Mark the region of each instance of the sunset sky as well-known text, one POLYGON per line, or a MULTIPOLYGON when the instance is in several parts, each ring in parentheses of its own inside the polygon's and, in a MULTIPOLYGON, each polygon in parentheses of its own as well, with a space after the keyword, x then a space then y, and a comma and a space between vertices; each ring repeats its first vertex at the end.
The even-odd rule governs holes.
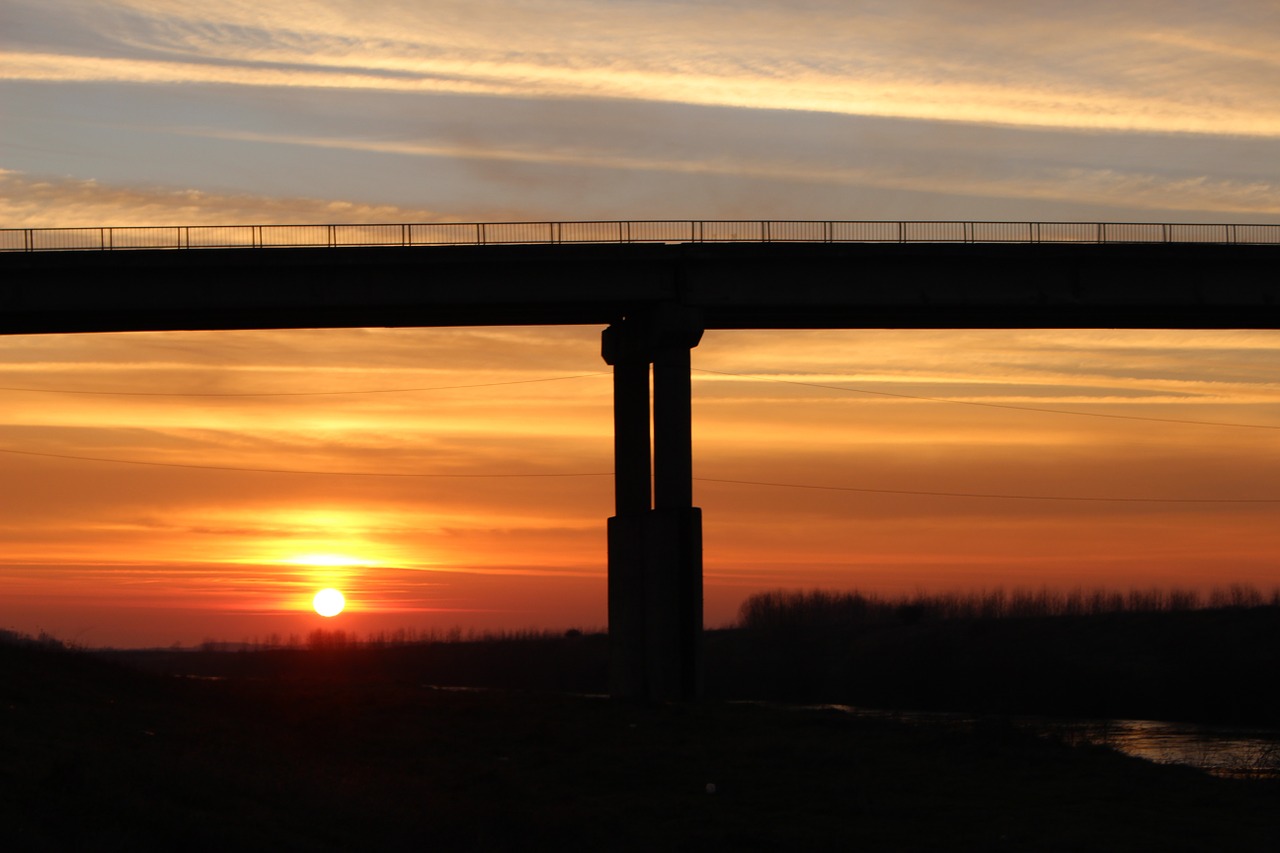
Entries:
MULTIPOLYGON (((612 219, 953 219, 1276 223, 1280 218, 1280 11, 1274 2, 959 0, 660 2, 653 0, 281 0, 277 2, 134 0, 0 0, 0 227, 612 219)), ((185 333, 0 337, 0 626, 93 645, 160 645, 345 630, 604 627, 606 517, 612 513, 610 383, 595 327, 185 333), (348 611, 325 621, 308 604, 322 585, 344 589, 348 611)), ((903 592, 1007 587, 1280 585, 1280 332, 873 331, 712 331, 694 352, 695 502, 705 510, 706 624, 727 624, 750 592, 781 587, 903 592)))

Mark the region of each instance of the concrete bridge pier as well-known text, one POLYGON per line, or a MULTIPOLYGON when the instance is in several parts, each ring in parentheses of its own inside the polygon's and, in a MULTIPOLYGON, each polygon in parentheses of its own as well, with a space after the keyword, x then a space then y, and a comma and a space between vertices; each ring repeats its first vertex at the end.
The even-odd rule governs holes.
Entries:
POLYGON ((702 576, 701 510, 692 505, 691 390, 690 350, 699 343, 703 329, 698 311, 677 305, 663 305, 650 314, 629 317, 608 327, 601 338, 604 360, 614 368, 614 410, 616 515, 608 520, 608 605, 610 644, 610 692, 617 697, 660 701, 695 699, 701 694, 702 576), (650 367, 652 371, 652 423, 650 416, 650 367))

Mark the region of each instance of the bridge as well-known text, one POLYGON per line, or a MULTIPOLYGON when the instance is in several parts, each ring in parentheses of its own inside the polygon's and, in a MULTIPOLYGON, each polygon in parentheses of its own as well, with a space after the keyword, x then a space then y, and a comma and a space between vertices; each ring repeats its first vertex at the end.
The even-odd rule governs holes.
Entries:
POLYGON ((589 222, 34 229, 0 229, 0 334, 176 330, 579 324, 603 325, 602 356, 614 368, 615 514, 608 522, 611 689, 616 695, 666 699, 695 697, 699 691, 702 618, 701 515, 692 497, 690 353, 707 330, 759 328, 1280 328, 1280 225, 959 222, 635 221, 589 222))

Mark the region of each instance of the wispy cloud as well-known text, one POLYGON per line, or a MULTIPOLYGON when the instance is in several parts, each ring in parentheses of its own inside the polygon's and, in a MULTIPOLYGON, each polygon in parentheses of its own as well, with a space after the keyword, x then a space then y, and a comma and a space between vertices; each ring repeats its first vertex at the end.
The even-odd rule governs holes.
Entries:
POLYGON ((804 164, 778 157, 768 160, 720 153, 661 158, 606 150, 565 146, 508 146, 273 135, 210 129, 192 132, 217 138, 418 157, 562 166, 591 169, 659 172, 680 175, 723 176, 824 185, 859 186, 984 197, 1031 199, 1098 205, 1114 204, 1120 199, 1129 208, 1247 214, 1280 214, 1280 181, 1242 180, 1206 175, 1160 174, 1149 172, 1046 165, 1026 167, 1013 175, 988 174, 979 176, 942 168, 926 172, 904 165, 848 166, 835 162, 804 164))
POLYGON ((0 188, 0 223, 19 226, 290 221, 785 216, 826 218, 1274 218, 1280 209, 1274 164, 1280 132, 1280 91, 1271 85, 1280 45, 1267 3, 1236 2, 1209 12, 1197 4, 907 2, 883 3, 605 3, 594 0, 356 4, 350 0, 297 0, 278 4, 222 3, 206 8, 153 0, 17 2, 12 27, 0 34, 0 74, 13 105, 0 144, 9 173, 0 188))
POLYGON ((367 6, 334 0, 261 6, 229 2, 208 10, 160 2, 122 4, 129 14, 90 19, 115 50, 46 52, 16 49, 0 59, 0 77, 16 80, 190 83, 501 95, 541 98, 607 98, 1047 127, 1280 136, 1280 96, 1266 81, 1267 56, 1280 55, 1280 44, 1248 28, 1248 49, 1224 50, 1222 38, 1240 36, 1240 28, 1208 40, 1196 32, 1204 17, 1187 13, 1192 3, 1161 15, 1156 32, 1142 6, 1127 15, 1086 5, 1057 13, 989 3, 903 4, 895 12, 879 6, 849 8, 845 3, 809 3, 801 9, 771 4, 606 3, 573 0, 544 4, 497 3, 387 4, 371 15, 367 6))
POLYGON ((257 224, 287 222, 311 222, 322 223, 431 222, 443 218, 437 213, 427 209, 309 198, 286 198, 245 193, 234 194, 183 188, 112 185, 90 179, 66 177, 39 177, 0 169, 0 224, 12 228, 131 226, 186 224, 257 224))
MULTIPOLYGON (((876 165, 840 162, 840 157, 812 163, 794 161, 784 153, 687 151, 662 154, 620 148, 565 145, 475 144, 447 140, 369 139, 191 128, 180 133, 220 140, 350 152, 365 155, 407 157, 499 167, 557 167, 577 173, 652 173, 671 180, 682 177, 762 181, 792 188, 775 196, 775 203, 813 187, 928 193, 977 199, 1014 200, 1095 208, 1095 218, 1105 219, 1107 206, 1150 211, 1155 219, 1179 210, 1195 216, 1218 215, 1237 220, 1280 215, 1280 182, 1262 177, 1250 178, 1039 163, 1028 163, 1014 173, 1000 172, 995 162, 974 161, 968 170, 953 170, 940 163, 922 168, 916 157, 876 165)), ((36 176, 0 169, 0 223, 11 228, 175 225, 263 224, 297 222, 381 223, 455 221, 460 217, 427 208, 363 202, 236 193, 158 186, 123 186, 97 180, 36 176)), ((513 213, 504 207, 480 204, 465 212, 480 218, 503 219, 513 213)), ((849 208, 852 218, 875 216, 877 210, 849 208)), ((535 210, 515 218, 541 218, 547 211, 535 210)), ((588 206, 581 215, 599 215, 588 206)))

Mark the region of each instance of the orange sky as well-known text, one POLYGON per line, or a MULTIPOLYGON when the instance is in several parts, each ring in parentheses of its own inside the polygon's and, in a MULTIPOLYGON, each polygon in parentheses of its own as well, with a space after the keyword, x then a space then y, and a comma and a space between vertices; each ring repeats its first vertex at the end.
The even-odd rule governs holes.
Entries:
MULTIPOLYGON (((0 338, 0 467, 4 471, 0 627, 53 634, 90 645, 152 645, 302 634, 320 625, 355 630, 605 626, 605 518, 612 513, 610 381, 599 353, 598 327, 185 333, 0 338), (323 585, 346 591, 348 612, 330 621, 309 613, 309 597, 323 585)), ((745 595, 770 588, 860 588, 888 592, 1005 587, 1280 585, 1278 504, 1061 501, 1034 497, 1279 499, 1280 332, 751 332, 710 332, 694 352, 695 496, 705 513, 706 622, 729 623, 745 595), (872 490, 1024 496, 1019 498, 952 497, 732 484, 718 479, 872 490), (1054 409, 1123 419, 1026 410, 1054 409)))

